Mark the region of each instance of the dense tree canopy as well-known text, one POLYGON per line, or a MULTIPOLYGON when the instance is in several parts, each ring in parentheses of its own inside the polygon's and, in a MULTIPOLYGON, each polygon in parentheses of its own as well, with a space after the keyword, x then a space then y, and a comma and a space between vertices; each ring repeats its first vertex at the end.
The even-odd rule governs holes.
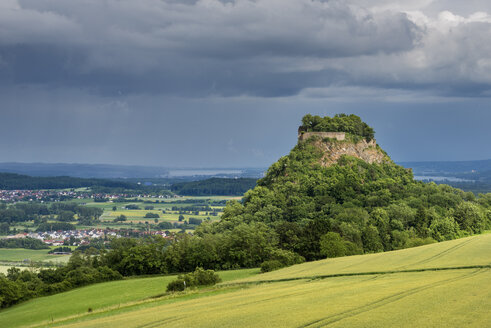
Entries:
POLYGON ((369 141, 374 138, 374 130, 367 124, 361 120, 361 118, 353 114, 349 115, 343 114, 338 114, 331 118, 327 116, 325 117, 315 116, 308 114, 302 118, 302 126, 300 127, 300 131, 311 132, 344 132, 363 137, 369 141))
POLYGON ((248 178, 240 178, 236 179, 224 178, 211 178, 205 180, 186 182, 176 183, 171 186, 171 191, 181 195, 199 196, 216 195, 242 195, 248 190, 254 187, 256 183, 256 179, 248 178))
POLYGON ((0 189, 11 190, 57 189, 71 188, 90 187, 94 186, 116 188, 138 189, 138 185, 136 184, 118 181, 103 179, 89 179, 64 176, 54 177, 34 177, 12 173, 0 173, 0 189))

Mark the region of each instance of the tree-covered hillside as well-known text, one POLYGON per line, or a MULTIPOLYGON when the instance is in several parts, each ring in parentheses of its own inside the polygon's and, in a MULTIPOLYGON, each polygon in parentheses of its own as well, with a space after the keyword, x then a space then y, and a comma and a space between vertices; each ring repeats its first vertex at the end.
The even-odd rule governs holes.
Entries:
POLYGON ((256 179, 248 178, 228 179, 230 178, 212 178, 204 180, 176 183, 171 186, 171 191, 181 195, 197 196, 218 195, 243 195, 248 190, 254 187, 256 183, 256 179))
POLYGON ((287 156, 283 157, 270 167, 265 177, 259 180, 256 187, 246 193, 243 202, 233 201, 228 203, 219 222, 203 224, 197 228, 194 235, 178 234, 173 241, 158 241, 154 240, 125 242, 119 240, 100 261, 124 275, 166 272, 191 271, 198 266, 210 269, 223 269, 262 266, 264 271, 299 262, 346 255, 379 252, 410 247, 433 242, 446 240, 477 233, 490 226, 491 208, 491 194, 476 196, 445 185, 427 184, 414 180, 411 171, 393 163, 380 147, 361 141, 357 143, 351 139, 343 141, 314 137, 298 143, 287 156), (355 156, 342 155, 335 163, 323 160, 331 155, 332 149, 342 150, 352 147, 366 147, 367 152, 380 160, 371 164, 355 156), (152 254, 147 257, 130 257, 123 254, 152 254))
MULTIPOLYGON (((476 196, 445 185, 427 184, 413 180, 412 172, 390 161, 370 164, 356 157, 342 156, 335 165, 323 166, 321 159, 325 154, 321 143, 343 143, 343 141, 321 140, 311 138, 304 142, 299 142, 291 152, 270 167, 265 177, 259 180, 256 188, 246 193, 243 203, 233 202, 226 207, 221 222, 207 228, 211 231, 225 231, 242 223, 266 224, 278 239, 278 248, 296 253, 311 261, 327 256, 336 256, 384 251, 408 247, 429 242, 446 240, 480 232, 489 225, 491 216, 491 194, 476 196)), ((360 126, 358 117, 339 115, 332 119, 352 118, 353 126, 360 126)), ((307 115, 302 122, 310 121, 313 116, 307 115)), ((321 118, 322 122, 329 122, 331 118, 321 118)), ((352 129, 349 125, 342 128, 346 131, 352 129)), ((346 146, 353 141, 345 141, 346 146)))
POLYGON ((0 189, 9 190, 23 190, 46 189, 62 189, 69 188, 92 187, 94 186, 116 188, 125 188, 130 189, 139 187, 135 184, 117 181, 102 179, 90 179, 70 177, 66 176, 48 177, 34 177, 12 173, 0 173, 0 189))

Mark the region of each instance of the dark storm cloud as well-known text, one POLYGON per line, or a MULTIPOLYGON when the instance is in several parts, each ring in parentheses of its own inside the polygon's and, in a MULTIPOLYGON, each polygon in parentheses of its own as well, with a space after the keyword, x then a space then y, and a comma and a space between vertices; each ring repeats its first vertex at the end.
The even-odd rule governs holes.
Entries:
POLYGON ((410 50, 418 39, 419 29, 402 13, 373 13, 366 9, 348 5, 341 1, 299 1, 295 0, 237 1, 222 2, 213 0, 190 2, 148 1, 83 1, 23 0, 4 7, 0 14, 0 57, 3 63, 0 67, 4 83, 28 83, 61 84, 91 88, 102 92, 121 89, 127 92, 145 92, 199 96, 214 94, 229 96, 243 94, 266 96, 295 94, 304 87, 332 84, 334 78, 345 73, 340 67, 308 68, 310 60, 397 53, 410 50), (291 65, 297 68, 285 72, 285 68, 291 65))
POLYGON ((162 1, 152 0, 0 0, 0 161, 76 162, 197 166, 266 166, 288 151, 295 143, 297 126, 305 113, 328 115, 340 112, 356 113, 375 127, 378 139, 396 160, 434 160, 491 158, 487 142, 491 136, 486 124, 491 119, 488 105, 491 92, 491 7, 490 1, 424 0, 229 0, 162 1))
POLYGON ((444 10, 445 5, 451 7, 448 1, 416 1, 410 4, 398 1, 366 1, 248 0, 226 1, 211 0, 191 1, 119 1, 5 0, 0 12, 0 80, 5 84, 38 84, 83 87, 105 94, 117 92, 134 93, 152 93, 199 97, 210 95, 247 95, 268 97, 298 94, 303 89, 340 85, 411 89, 433 89, 442 95, 488 95, 491 83, 491 43, 491 18, 487 13, 479 10, 465 17, 444 10), (440 7, 440 12, 429 17, 426 12, 437 12, 440 7))

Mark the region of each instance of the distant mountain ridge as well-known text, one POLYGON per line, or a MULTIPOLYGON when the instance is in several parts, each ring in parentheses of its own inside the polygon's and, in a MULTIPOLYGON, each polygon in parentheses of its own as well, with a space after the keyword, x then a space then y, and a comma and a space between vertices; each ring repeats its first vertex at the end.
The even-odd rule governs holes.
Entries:
POLYGON ((131 178, 154 177, 160 177, 168 175, 168 170, 160 167, 142 166, 119 165, 103 164, 88 164, 66 163, 21 163, 9 162, 7 163, 0 163, 0 172, 23 174, 27 175, 40 177, 57 176, 68 176, 82 178, 131 178))
POLYGON ((478 171, 482 172, 487 171, 491 171, 491 159, 486 160, 480 160, 458 161, 421 161, 399 162, 399 164, 407 168, 412 168, 415 174, 454 173, 462 173, 466 172, 471 173, 474 171, 478 171))
POLYGON ((20 174, 39 177, 67 176, 82 178, 117 179, 169 178, 186 177, 186 180, 200 180, 212 177, 231 178, 243 177, 244 178, 261 178, 266 168, 180 168, 134 165, 93 164, 67 163, 27 163, 5 162, 0 164, 0 172, 20 174))

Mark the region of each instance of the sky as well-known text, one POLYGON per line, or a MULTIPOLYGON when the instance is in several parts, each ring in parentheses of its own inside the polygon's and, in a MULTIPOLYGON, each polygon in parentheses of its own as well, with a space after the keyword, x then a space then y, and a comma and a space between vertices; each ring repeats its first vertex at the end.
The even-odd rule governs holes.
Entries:
POLYGON ((354 113, 375 128, 377 141, 395 161, 474 160, 491 159, 491 2, 487 0, 391 0, 159 0, 0 0, 0 162, 96 163, 186 167, 266 167, 288 152, 296 143, 298 126, 304 114, 331 115, 338 113, 354 113))

